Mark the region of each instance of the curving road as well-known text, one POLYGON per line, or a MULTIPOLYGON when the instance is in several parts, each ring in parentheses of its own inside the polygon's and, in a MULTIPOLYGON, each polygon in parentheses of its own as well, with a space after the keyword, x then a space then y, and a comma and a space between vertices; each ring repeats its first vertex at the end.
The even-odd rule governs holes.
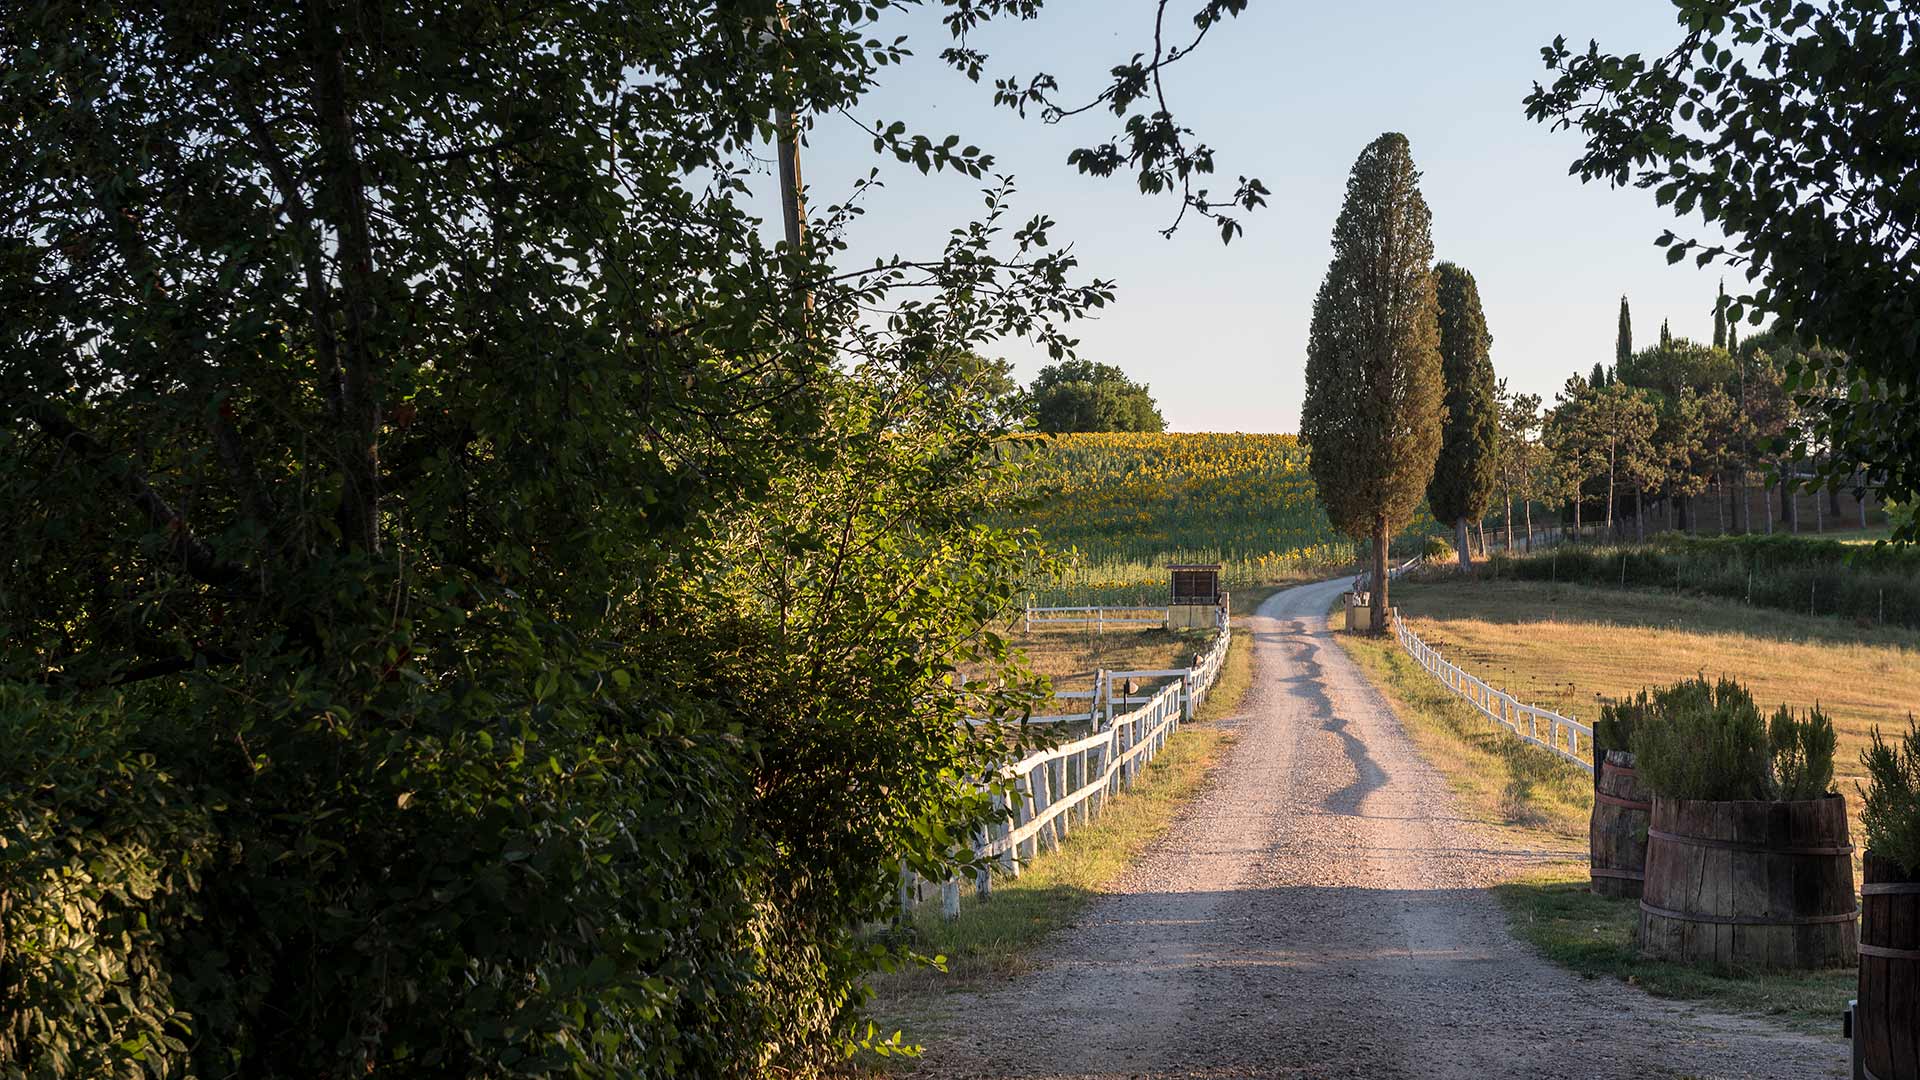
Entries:
POLYGON ((1846 1076, 1846 1044, 1649 998, 1612 980, 1584 980, 1546 963, 1513 939, 1486 887, 1525 866, 1571 853, 1515 848, 1495 830, 1460 818, 1443 778, 1420 758, 1387 706, 1328 633, 1325 612, 1346 583, 1337 580, 1276 593, 1240 628, 1255 635, 1255 679, 1237 723, 1241 731, 1209 788, 1119 886, 1037 956, 1033 970, 1006 985, 944 999, 945 1024, 916 1074, 929 1077, 1619 1078, 1805 1078, 1846 1076))

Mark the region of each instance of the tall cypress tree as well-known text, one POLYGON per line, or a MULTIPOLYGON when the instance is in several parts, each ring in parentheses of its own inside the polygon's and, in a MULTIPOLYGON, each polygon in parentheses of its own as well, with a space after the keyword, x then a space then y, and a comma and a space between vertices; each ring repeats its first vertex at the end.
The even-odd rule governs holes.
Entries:
POLYGON ((1616 369, 1621 368, 1630 363, 1633 354, 1631 321, 1628 300, 1624 294, 1620 301, 1617 325, 1616 346, 1616 369))
POLYGON ((1721 280, 1713 314, 1714 347, 1724 349, 1729 348, 1728 337, 1728 324, 1726 313, 1728 302, 1724 287, 1724 279, 1721 280))
POLYGON ((1426 494, 1435 519, 1454 524, 1461 569, 1471 568, 1468 525, 1484 516, 1495 487, 1499 430, 1496 381, 1490 358, 1490 338, 1474 276, 1457 264, 1442 261, 1435 269, 1439 339, 1444 387, 1445 420, 1442 429, 1442 444, 1426 494))
POLYGON ((1374 610, 1383 613, 1388 602, 1388 544, 1393 533, 1411 521, 1432 475, 1441 440, 1442 382, 1429 209, 1421 195, 1408 141, 1399 133, 1386 133, 1363 150, 1349 176, 1346 198, 1333 230, 1334 256, 1315 300, 1309 336, 1302 429, 1319 498, 1334 524, 1353 538, 1373 540, 1374 610))
POLYGON ((1672 338, 1668 321, 1663 319, 1660 332, 1660 347, 1665 348, 1672 344, 1672 338))

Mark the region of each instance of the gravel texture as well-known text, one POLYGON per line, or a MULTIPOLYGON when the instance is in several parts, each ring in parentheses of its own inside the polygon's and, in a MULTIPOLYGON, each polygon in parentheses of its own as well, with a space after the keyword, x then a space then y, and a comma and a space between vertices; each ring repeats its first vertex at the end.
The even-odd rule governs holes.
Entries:
POLYGON ((1117 888, 1049 941, 1029 971, 1004 985, 945 998, 946 1034, 931 1040, 917 1076, 1444 1078, 1846 1077, 1846 1043, 1654 999, 1612 980, 1585 980, 1540 960, 1507 932, 1502 911, 1484 888, 1532 864, 1574 853, 1518 848, 1495 829, 1460 818, 1444 779, 1420 758, 1384 701, 1330 636, 1325 613, 1345 582, 1328 582, 1277 593, 1238 628, 1255 636, 1255 678, 1237 723, 1241 731, 1211 785, 1117 888))

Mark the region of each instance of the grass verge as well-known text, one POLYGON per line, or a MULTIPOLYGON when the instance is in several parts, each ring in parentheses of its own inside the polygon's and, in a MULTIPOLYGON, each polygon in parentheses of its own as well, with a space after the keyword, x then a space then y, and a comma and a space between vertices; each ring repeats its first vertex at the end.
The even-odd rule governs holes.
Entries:
MULTIPOLYGON (((1593 801, 1591 779, 1553 755, 1516 738, 1451 693, 1402 651, 1394 638, 1342 634, 1336 638, 1388 700, 1422 754, 1442 772, 1470 815, 1477 819, 1554 838, 1560 845, 1585 838, 1593 801)), ((1344 626, 1344 614, 1333 615, 1336 627, 1344 626)))
POLYGON ((1179 811, 1201 793, 1210 772, 1234 737, 1215 723, 1236 713, 1252 680, 1252 636, 1236 634, 1216 685, 1195 721, 1180 728, 1133 789, 1109 800, 1103 813, 1090 825, 1077 828, 1061 847, 1033 861, 1018 878, 997 877, 989 901, 977 901, 971 889, 963 889, 959 919, 943 920, 937 902, 920 905, 909 927, 917 951, 944 958, 944 970, 926 967, 880 975, 873 982, 875 1015, 912 1039, 924 1039, 943 1029, 946 1018, 939 1000, 944 993, 1014 976, 1025 970, 1032 951, 1047 934, 1071 924, 1094 898, 1113 885, 1138 855, 1167 832, 1179 811))
POLYGON ((1615 978, 1662 998, 1706 1002, 1717 1008, 1773 1018, 1799 1030, 1826 1035, 1838 1034, 1842 1010, 1857 988, 1856 969, 1849 967, 1808 972, 1718 972, 1688 965, 1646 959, 1638 955, 1632 944, 1638 908, 1634 901, 1597 897, 1588 892, 1586 867, 1571 865, 1534 874, 1494 888, 1516 934, 1553 962, 1590 978, 1615 978))

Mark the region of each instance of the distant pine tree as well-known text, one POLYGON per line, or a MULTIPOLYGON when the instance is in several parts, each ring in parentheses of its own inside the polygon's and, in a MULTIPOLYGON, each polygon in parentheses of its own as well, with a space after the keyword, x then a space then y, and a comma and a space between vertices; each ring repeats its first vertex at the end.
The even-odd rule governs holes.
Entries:
POLYGON ((1314 303, 1309 339, 1301 429, 1319 498, 1336 527, 1357 539, 1371 539, 1375 610, 1383 611, 1388 602, 1388 545, 1392 534, 1412 520, 1432 474, 1440 445, 1443 388, 1429 208, 1422 197, 1408 141, 1399 133, 1386 133, 1363 150, 1350 173, 1345 201, 1333 229, 1334 255, 1314 303))
POLYGON ((1597 387, 1604 387, 1607 383, 1607 367, 1603 364, 1596 361, 1589 380, 1590 384, 1597 387))
POLYGON ((1500 412, 1496 398, 1497 383, 1490 357, 1491 341, 1475 280, 1469 271, 1448 261, 1435 267, 1440 352, 1442 361, 1446 418, 1442 427, 1442 444, 1427 491, 1429 505, 1436 520, 1454 524, 1458 557, 1463 570, 1470 567, 1469 524, 1484 516, 1493 494, 1497 475, 1500 412))
POLYGON ((1672 337, 1669 326, 1668 321, 1663 319, 1660 334, 1660 346, 1663 348, 1669 347, 1672 343, 1672 337))
POLYGON ((1617 325, 1615 367, 1630 364, 1633 353, 1631 320, 1627 296, 1623 295, 1620 302, 1617 325))
POLYGON ((1721 280, 1713 314, 1714 347, 1724 349, 1729 348, 1728 333, 1728 324, 1726 316, 1727 298, 1724 287, 1724 279, 1721 280))

